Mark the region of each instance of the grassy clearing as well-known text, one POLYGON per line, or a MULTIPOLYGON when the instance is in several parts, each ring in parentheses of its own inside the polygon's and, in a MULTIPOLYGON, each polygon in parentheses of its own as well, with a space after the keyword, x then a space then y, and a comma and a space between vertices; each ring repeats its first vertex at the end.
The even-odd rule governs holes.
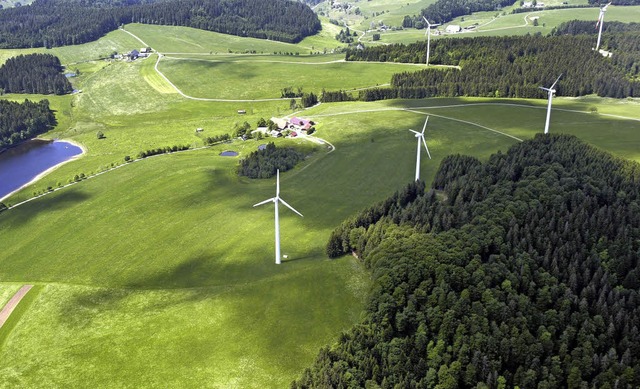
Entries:
POLYGON ((155 62, 157 58, 156 53, 144 61, 144 62, 140 69, 140 74, 149 85, 159 93, 178 93, 167 81, 167 80, 160 75, 155 69, 155 62))
POLYGON ((120 30, 116 30, 109 33, 103 37, 96 41, 79 45, 58 47, 52 49, 48 51, 60 58, 62 63, 69 65, 104 58, 108 58, 110 54, 114 52, 121 53, 128 52, 134 49, 140 49, 141 43, 133 37, 125 32, 120 30))
POLYGON ((302 49, 296 45, 282 42, 251 38, 245 38, 208 31, 200 30, 187 27, 176 27, 136 24, 128 24, 124 28, 136 35, 155 50, 164 53, 223 53, 236 52, 241 53, 253 51, 260 53, 272 53, 276 51, 294 51, 302 49))
POLYGON ((394 73, 420 69, 412 64, 400 65, 396 64, 343 62, 335 63, 320 62, 318 63, 288 62, 287 57, 256 57, 239 61, 219 61, 204 59, 177 60, 169 58, 161 62, 159 67, 162 72, 187 95, 208 98, 241 99, 279 98, 281 89, 288 87, 302 87, 304 91, 319 94, 324 87, 328 90, 364 88, 388 83, 394 73))

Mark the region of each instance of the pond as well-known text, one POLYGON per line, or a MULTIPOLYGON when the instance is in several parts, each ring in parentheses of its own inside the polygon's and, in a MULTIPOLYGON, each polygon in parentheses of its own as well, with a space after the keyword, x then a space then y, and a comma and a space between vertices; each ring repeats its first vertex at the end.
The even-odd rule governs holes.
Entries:
POLYGON ((82 149, 68 142, 60 141, 48 141, 35 139, 26 142, 14 148, 12 148, 0 154, 0 199, 2 199, 20 188, 33 181, 48 170, 71 159, 76 156, 82 154, 82 149))
POLYGON ((234 151, 224 151, 220 153, 220 156, 229 156, 234 157, 239 155, 239 153, 234 151))

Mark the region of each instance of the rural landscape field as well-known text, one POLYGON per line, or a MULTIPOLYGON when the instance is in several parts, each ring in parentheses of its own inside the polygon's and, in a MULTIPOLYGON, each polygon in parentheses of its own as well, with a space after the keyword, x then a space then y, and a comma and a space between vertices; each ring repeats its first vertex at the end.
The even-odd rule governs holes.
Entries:
MULTIPOLYGON (((129 23, 93 42, 49 48, 1 48, 0 64, 20 54, 45 53, 57 56, 67 71, 74 71, 72 95, 6 94, 0 98, 12 101, 49 99, 58 124, 40 138, 69 140, 84 147, 84 153, 2 200, 8 209, 0 213, 0 308, 26 283, 34 286, 0 329, 0 387, 157 387, 278 388, 290 386, 315 360, 321 348, 335 344, 345 332, 362 321, 375 277, 355 254, 330 259, 325 251, 331 231, 347 218, 393 194, 415 178, 415 138, 410 129, 420 131, 428 117, 425 137, 431 156, 422 155, 421 178, 429 188, 444 158, 460 153, 486 161, 494 154, 533 138, 544 129, 547 100, 530 98, 444 97, 371 101, 324 102, 303 108, 281 93, 288 88, 322 96, 323 90, 357 92, 390 84, 393 74, 425 69, 425 64, 387 62, 345 61, 344 44, 334 38, 343 27, 330 22, 341 16, 330 12, 331 4, 326 0, 313 9, 323 11, 321 32, 295 43, 236 36, 186 27, 129 23), (281 196, 305 217, 280 207, 282 265, 273 264, 273 207, 253 205, 274 195, 277 180, 244 178, 237 173, 239 161, 268 142, 302 151, 307 157, 292 170, 280 173, 281 196), (259 120, 295 116, 311 119, 317 129, 312 136, 251 138, 207 145, 204 138, 230 134, 246 121, 254 130, 259 120), (140 151, 185 144, 190 149, 138 159, 140 151), (125 62, 110 57, 149 46, 153 52, 147 57, 125 62), (223 151, 237 151, 237 157, 220 156, 223 151)), ((572 135, 623 160, 640 162, 640 100, 633 97, 617 99, 592 95, 577 97, 556 96, 553 101, 551 133, 572 135)), ((357 1, 364 19, 350 15, 343 20, 367 46, 425 41, 424 28, 382 32, 375 43, 368 28, 373 20, 401 26, 403 15, 416 15, 434 1, 357 1)), ((536 11, 540 23, 535 28, 524 13, 481 12, 450 23, 481 23, 477 36, 545 34, 565 20, 596 20, 598 8, 536 11)), ((613 7, 607 13, 607 21, 638 22, 640 6, 613 7)), ((433 39, 458 39, 444 34, 433 39)))

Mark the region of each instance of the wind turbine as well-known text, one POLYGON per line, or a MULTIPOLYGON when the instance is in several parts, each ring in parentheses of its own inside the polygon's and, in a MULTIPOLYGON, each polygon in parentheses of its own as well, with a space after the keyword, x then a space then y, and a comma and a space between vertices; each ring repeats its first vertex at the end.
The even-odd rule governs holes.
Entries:
POLYGON ((562 76, 562 73, 555 81, 550 88, 540 87, 539 88, 548 92, 548 105, 546 119, 545 128, 544 133, 547 134, 549 130, 549 126, 551 110, 552 100, 553 96, 556 91, 554 88, 562 76))
POLYGON ((279 197, 280 190, 279 179, 279 168, 277 171, 277 181, 276 196, 274 197, 258 203, 254 205, 254 207, 265 204, 271 202, 275 203, 275 263, 280 265, 281 261, 280 245, 279 224, 279 216, 278 205, 280 202, 297 214, 302 217, 304 216, 279 197))
POLYGON ((427 43, 426 65, 428 66, 429 65, 430 51, 430 35, 431 27, 438 26, 441 24, 430 24, 426 17, 423 16, 423 18, 427 24, 427 30, 425 34, 428 38, 427 43))
POLYGON ((420 171, 421 149, 421 141, 424 146, 430 159, 431 158, 426 142, 424 138, 424 132, 425 132, 428 120, 428 116, 425 121, 424 126, 422 132, 418 132, 411 129, 409 130, 414 133, 416 138, 418 138, 417 145, 417 151, 416 170, 415 181, 419 180, 420 176, 420 171))
POLYGON ((596 28, 600 27, 599 28, 597 43, 595 48, 596 52, 599 48, 601 40, 602 29, 603 29, 604 16, 608 6, 612 3, 611 2, 601 7, 597 23, 596 24, 596 28))

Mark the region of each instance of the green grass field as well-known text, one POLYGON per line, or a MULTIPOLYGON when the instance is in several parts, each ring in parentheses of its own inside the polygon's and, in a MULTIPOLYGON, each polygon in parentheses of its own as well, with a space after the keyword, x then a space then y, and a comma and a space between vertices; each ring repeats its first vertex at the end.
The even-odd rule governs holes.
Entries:
MULTIPOLYGON (((344 330, 359 321, 369 286, 369 275, 354 257, 328 260, 323 252, 329 233, 344 218, 385 197, 414 178, 415 138, 408 130, 422 128, 426 115, 430 116, 426 137, 433 159, 422 159, 422 177, 430 182, 443 157, 456 152, 485 158, 543 130, 546 101, 459 98, 322 104, 299 114, 317 121, 317 135, 335 145, 335 151, 301 140, 276 140, 306 150, 312 155, 295 169, 282 175, 282 197, 304 215, 303 219, 281 208, 282 250, 289 257, 278 267, 273 262, 273 206, 251 207, 275 193, 275 179, 251 180, 235 175, 238 158, 218 156, 221 151, 234 150, 245 156, 266 141, 237 141, 205 149, 148 158, 75 184, 0 214, 0 305, 7 301, 23 283, 35 283, 38 287, 8 328, 0 332, 0 387, 79 387, 285 387, 311 363, 322 346, 334 342, 344 330)), ((220 102, 190 100, 179 95, 154 71, 155 57, 130 63, 94 60, 115 46, 118 51, 140 43, 124 31, 117 31, 95 43, 58 51, 82 71, 73 82, 83 93, 50 98, 60 123, 48 136, 81 142, 89 152, 6 200, 12 205, 50 186, 67 183, 75 174, 93 174, 147 149, 177 144, 202 145, 202 137, 230 133, 235 123, 292 114, 288 101, 220 102), (96 131, 101 130, 107 137, 98 141, 96 131)), ((272 55, 273 51, 309 51, 309 42, 328 44, 328 36, 309 38, 298 45, 243 39, 178 27, 131 25, 125 26, 158 51, 187 53, 162 60, 160 69, 186 93, 207 97, 278 97, 282 86, 303 86, 305 90, 361 87, 386 82, 393 72, 417 67, 388 64, 311 64, 339 60, 341 56, 272 55), (271 55, 229 54, 255 50, 271 55)), ((555 98, 550 131, 571 133, 618 156, 640 161, 640 101, 587 98, 573 99, 555 98)), ((25 95, 4 95, 21 101, 25 95)))
POLYGON ((421 68, 411 64, 339 62, 327 61, 321 56, 316 57, 318 62, 288 61, 287 57, 259 56, 241 58, 205 59, 167 58, 162 60, 159 69, 181 90, 188 95, 196 97, 231 99, 251 99, 280 98, 282 88, 291 87, 295 90, 300 86, 305 91, 320 94, 323 88, 330 90, 344 89, 349 90, 374 86, 389 83, 393 74, 405 71, 415 71, 421 68))

